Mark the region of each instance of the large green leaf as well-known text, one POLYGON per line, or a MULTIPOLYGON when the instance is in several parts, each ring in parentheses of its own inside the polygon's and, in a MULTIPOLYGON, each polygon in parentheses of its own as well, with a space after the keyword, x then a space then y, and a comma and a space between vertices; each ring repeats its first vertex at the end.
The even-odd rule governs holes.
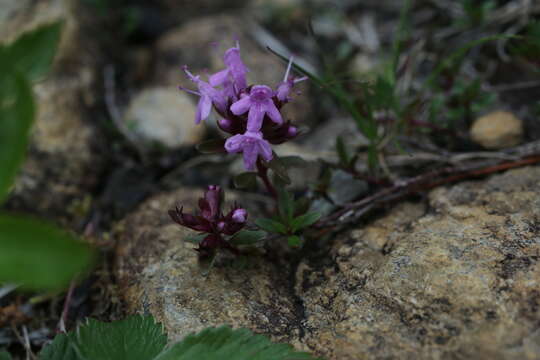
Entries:
POLYGON ((3 70, 0 76, 0 202, 4 200, 13 182, 18 169, 24 158, 28 142, 29 132, 34 118, 35 110, 31 87, 27 80, 19 73, 10 69, 4 56, 0 48, 0 64, 3 70))
POLYGON ((221 360, 225 359, 230 360, 311 360, 316 359, 307 353, 299 352, 295 351, 290 345, 284 344, 275 344, 262 335, 253 335, 248 329, 242 329, 234 330, 227 326, 223 326, 218 328, 208 328, 197 334, 189 335, 180 342, 165 351, 154 360, 221 360))
POLYGON ((26 289, 58 289, 67 285, 74 276, 88 268, 94 255, 86 245, 76 240, 74 236, 50 224, 33 219, 0 214, 0 282, 20 283, 26 289))
POLYGON ((145 316, 135 315, 120 321, 109 323, 100 322, 96 320, 90 319, 83 325, 78 328, 76 333, 71 334, 78 352, 81 358, 87 360, 118 360, 122 359, 131 360, 152 360, 163 350, 167 342, 167 338, 163 331, 162 324, 157 324, 151 316, 145 316))
POLYGON ((70 338, 68 335, 62 333, 57 335, 52 343, 48 345, 43 348, 39 355, 38 360, 79 360, 77 354, 70 338))
POLYGON ((22 35, 6 48, 10 61, 20 71, 32 82, 42 79, 49 71, 57 49, 61 33, 62 22, 56 22, 50 24, 44 25, 22 35))

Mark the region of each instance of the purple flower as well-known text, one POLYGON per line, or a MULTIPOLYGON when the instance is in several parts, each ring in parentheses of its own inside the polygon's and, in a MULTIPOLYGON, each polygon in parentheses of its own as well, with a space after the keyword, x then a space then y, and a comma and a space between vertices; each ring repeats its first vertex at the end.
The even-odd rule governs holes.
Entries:
POLYGON ((272 98, 273 94, 272 90, 267 85, 256 85, 252 87, 249 95, 245 95, 239 100, 231 105, 230 109, 233 114, 238 115, 244 114, 245 112, 249 111, 248 115, 247 132, 258 132, 261 128, 265 113, 274 122, 278 124, 283 124, 283 119, 272 98))
POLYGON ((246 75, 248 71, 247 67, 243 63, 240 56, 240 49, 238 43, 237 43, 236 47, 231 48, 226 51, 224 55, 223 60, 227 68, 210 76, 209 81, 212 86, 222 86, 230 96, 232 88, 232 93, 237 93, 243 90, 247 87, 246 75), (234 82, 232 84, 229 79, 231 76, 234 82))
POLYGON ((195 123, 198 124, 209 116, 213 103, 219 111, 225 111, 227 106, 227 101, 223 93, 212 87, 211 85, 204 81, 200 80, 200 76, 195 76, 184 66, 183 68, 189 79, 198 85, 199 92, 190 91, 181 87, 181 89, 200 96, 200 99, 197 106, 195 123))
POLYGON ((221 208, 223 200, 223 190, 218 186, 211 184, 205 192, 204 197, 199 199, 199 213, 193 214, 187 214, 183 212, 183 208, 176 207, 174 210, 169 210, 169 215, 174 221, 180 225, 208 235, 199 243, 199 247, 196 250, 203 256, 208 256, 213 254, 216 248, 225 248, 238 255, 238 250, 230 244, 225 236, 232 236, 242 229, 245 225, 248 216, 246 210, 239 207, 235 204, 227 215, 223 215, 221 208))
POLYGON ((247 131, 244 135, 239 134, 229 138, 225 144, 225 149, 230 153, 236 153, 243 152, 244 166, 248 170, 254 170, 256 162, 259 156, 260 155, 265 161, 269 161, 273 158, 272 149, 269 143, 263 139, 261 132, 253 132, 247 131))
POLYGON ((291 56, 287 67, 283 82, 279 84, 276 91, 276 98, 282 102, 286 102, 290 101, 289 94, 295 84, 299 82, 303 81, 307 79, 307 77, 303 77, 299 78, 289 77, 290 72, 293 60, 293 57, 291 56))

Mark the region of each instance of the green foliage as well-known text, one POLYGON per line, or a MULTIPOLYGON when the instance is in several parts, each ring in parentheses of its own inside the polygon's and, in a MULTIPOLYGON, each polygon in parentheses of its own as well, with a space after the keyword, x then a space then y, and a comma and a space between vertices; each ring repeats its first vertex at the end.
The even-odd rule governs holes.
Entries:
MULTIPOLYGON (((4 49, 4 56, 8 57, 8 61, 19 71, 27 76, 29 81, 34 82, 42 79, 49 71, 53 61, 58 45, 61 33, 62 23, 58 22, 42 26, 30 32, 25 33, 4 49)), ((7 70, 3 68, 3 73, 7 70)))
POLYGON ((456 26, 461 27, 465 27, 482 26, 490 12, 495 8, 496 4, 494 1, 490 0, 485 1, 471 0, 461 0, 461 3, 465 16, 457 21, 456 26))
POLYGON ((309 360, 314 358, 309 354, 295 351, 290 345, 284 344, 274 344, 265 337, 261 335, 253 335, 248 329, 240 329, 234 330, 226 326, 216 328, 208 328, 197 334, 188 335, 184 340, 165 351, 154 360, 219 360, 223 359, 232 360, 309 360))
MULTIPOLYGON (((62 23, 52 23, 23 34, 10 45, 0 45, 0 65, 2 69, 0 76, 0 203, 6 198, 23 161, 29 140, 29 133, 36 111, 31 87, 31 83, 42 79, 50 69, 59 41, 62 23)), ((33 219, 0 214, 0 281, 20 283, 25 289, 59 289, 67 284, 78 273, 87 269, 93 259, 93 253, 83 244, 77 241, 72 235, 46 223, 33 219)))
POLYGON ((184 240, 191 243, 195 244, 199 244, 200 242, 204 240, 204 238, 208 236, 208 234, 206 233, 200 233, 198 234, 191 234, 185 237, 184 240))
MULTIPOLYGON (((0 75, 0 203, 6 197, 24 157, 28 143, 29 132, 34 118, 35 110, 30 84, 24 76, 16 70, 4 70, 0 75)), ((0 63, 4 64, 4 59, 0 58, 0 63)))
MULTIPOLYGON (((89 320, 74 331, 64 334, 57 335, 53 342, 44 348, 39 355, 38 360, 117 360, 121 359, 138 360, 224 360, 316 360, 307 353, 295 351, 289 344, 275 344, 268 340, 265 336, 252 334, 248 329, 240 329, 234 330, 226 326, 215 328, 208 328, 196 334, 190 334, 181 341, 171 346, 166 349, 167 338, 161 325, 156 323, 151 316, 134 315, 120 321, 109 323, 100 322, 95 320, 89 320)), ((0 360, 10 360, 9 354, 0 353, 0 360)))
POLYGON ((510 44, 510 49, 512 53, 522 56, 530 61, 538 63, 540 58, 540 21, 534 21, 527 25, 527 26, 522 37, 517 38, 513 40, 516 40, 510 44))
POLYGON ((38 360, 78 360, 79 358, 75 349, 69 336, 63 333, 59 333, 54 339, 52 343, 44 347, 39 354, 38 360))
POLYGON ((153 318, 149 316, 140 316, 136 315, 123 320, 110 323, 104 323, 96 320, 90 319, 83 325, 78 328, 76 332, 70 335, 81 358, 89 360, 115 360, 119 359, 142 360, 154 359, 163 349, 167 342, 167 338, 163 331, 163 327, 155 322, 153 318))
POLYGON ((196 149, 200 152, 204 154, 224 153, 224 148, 225 140, 221 139, 211 139, 213 140, 208 140, 201 143, 196 146, 196 149))
POLYGON ((234 177, 233 182, 236 188, 241 189, 255 188, 256 186, 257 180, 257 174, 253 172, 243 172, 234 177))
POLYGON ((10 354, 6 351, 4 350, 0 350, 0 360, 10 360, 12 359, 10 354))
POLYGON ((258 218, 255 222, 256 225, 260 228, 271 233, 287 234, 287 227, 280 222, 269 218, 258 218))
POLYGON ((44 222, 23 217, 0 214, 0 281, 20 283, 27 289, 58 289, 68 284, 74 275, 88 268, 92 261, 93 257, 87 246, 76 240, 72 235, 44 222))
POLYGON ((256 245, 262 241, 267 235, 266 231, 242 230, 241 230, 229 239, 230 243, 235 246, 249 246, 256 245))

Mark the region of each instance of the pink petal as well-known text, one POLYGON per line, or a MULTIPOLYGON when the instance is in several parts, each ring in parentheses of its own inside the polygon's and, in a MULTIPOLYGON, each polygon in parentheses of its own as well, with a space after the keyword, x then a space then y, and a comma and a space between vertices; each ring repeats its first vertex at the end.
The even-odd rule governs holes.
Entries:
POLYGON ((225 143, 225 148, 228 153, 237 153, 242 151, 242 146, 244 139, 244 135, 239 134, 234 136, 227 139, 225 143))
POLYGON ((206 96, 201 96, 197 107, 196 124, 199 124, 201 120, 205 120, 209 115, 211 110, 212 104, 210 97, 206 96))
POLYGON ((252 104, 250 108, 248 116, 247 131, 250 132, 258 132, 261 128, 265 112, 265 107, 259 104, 252 104))
POLYGON ((249 96, 245 96, 236 102, 232 104, 230 108, 234 115, 240 115, 244 113, 250 109, 251 104, 251 100, 249 96))
POLYGON ((278 124, 282 124, 283 120, 281 115, 279 111, 275 105, 272 100, 267 100, 264 105, 265 105, 266 112, 272 121, 273 121, 278 124))
POLYGON ((210 85, 215 86, 219 86, 223 84, 227 79, 227 75, 228 77, 230 69, 225 69, 223 70, 218 72, 214 74, 209 77, 209 81, 210 85))
POLYGON ((261 140, 257 143, 259 148, 258 151, 265 161, 269 161, 273 158, 272 149, 269 143, 265 140, 261 140))

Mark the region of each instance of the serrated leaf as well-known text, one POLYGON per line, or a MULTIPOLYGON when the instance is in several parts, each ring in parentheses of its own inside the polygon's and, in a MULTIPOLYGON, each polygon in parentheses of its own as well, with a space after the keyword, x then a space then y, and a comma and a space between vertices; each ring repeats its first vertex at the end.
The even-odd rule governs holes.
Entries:
POLYGON ((248 329, 240 329, 234 330, 226 326, 216 328, 208 328, 197 334, 191 334, 184 338, 181 342, 174 345, 158 356, 155 360, 269 360, 316 360, 310 354, 296 351, 290 345, 284 344, 274 344, 264 336, 260 335, 253 335, 248 329))
POLYGON ((291 227, 293 232, 295 232, 299 230, 310 226, 316 222, 321 216, 321 214, 317 212, 310 212, 303 215, 296 217, 291 223, 291 227))
POLYGON ((120 321, 106 323, 91 319, 77 329, 77 331, 70 336, 74 341, 78 352, 83 359, 88 360, 117 360, 121 359, 138 360, 150 360, 155 358, 164 348, 167 342, 167 338, 163 331, 162 324, 157 324, 151 316, 134 315, 120 321))
POLYGON ((58 45, 61 33, 62 26, 62 22, 56 22, 39 27, 34 30, 23 34, 12 43, 6 49, 11 62, 32 82, 42 79, 49 71, 53 61, 58 45))
POLYGON ((38 360, 80 360, 72 344, 72 340, 70 339, 68 335, 61 333, 56 336, 51 344, 45 346, 39 354, 38 360))
MULTIPOLYGON (((0 76, 0 203, 4 200, 14 180, 20 166, 24 159, 26 151, 28 145, 29 133, 35 114, 35 109, 32 92, 29 82, 18 72, 12 69, 8 68, 0 76)), ((0 55, 0 64, 5 65, 4 58, 0 55)))
POLYGON ((276 233, 285 234, 287 233, 287 229, 286 226, 277 221, 267 218, 260 218, 255 221, 256 225, 262 229, 272 233, 276 233))
POLYGON ((79 241, 72 235, 48 223, 29 218, 0 214, 0 282, 21 283, 26 289, 58 289, 67 285, 75 275, 87 269, 93 260, 93 253, 87 245, 79 241))
POLYGON ((243 172, 243 173, 236 175, 233 180, 235 187, 239 189, 254 188, 256 185, 257 174, 254 172, 243 172))
POLYGON ((208 236, 208 234, 204 233, 200 234, 196 234, 188 235, 183 240, 194 244, 198 244, 208 236))
POLYGON ((4 350, 0 350, 0 360, 11 360, 12 358, 10 354, 6 351, 4 350))
POLYGON ((264 231, 242 230, 235 234, 229 241, 229 243, 236 246, 245 245, 253 245, 258 243, 262 241, 268 234, 264 231))
POLYGON ((206 141, 205 141, 197 145, 196 148, 198 151, 204 154, 224 153, 226 151, 224 146, 225 144, 225 140, 223 139, 214 139, 206 141))

